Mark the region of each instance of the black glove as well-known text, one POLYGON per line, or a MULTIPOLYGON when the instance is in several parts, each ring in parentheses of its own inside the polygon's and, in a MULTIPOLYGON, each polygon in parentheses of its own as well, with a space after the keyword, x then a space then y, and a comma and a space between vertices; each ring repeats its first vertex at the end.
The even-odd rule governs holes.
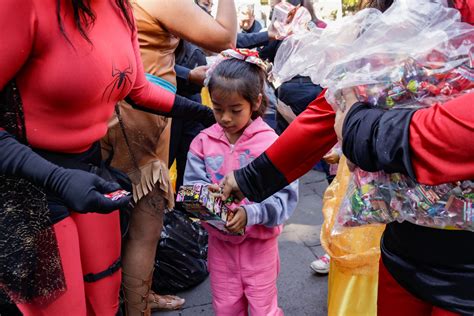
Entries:
POLYGON ((75 211, 83 213, 92 212, 103 213, 107 213, 126 206, 129 204, 131 197, 126 197, 113 201, 103 195, 120 189, 120 186, 116 183, 106 181, 94 174, 79 170, 69 169, 63 168, 51 163, 32 151, 30 148, 20 143, 6 132, 0 130, 0 173, 8 175, 13 175, 22 177, 43 188, 50 191, 62 199, 67 206, 75 211))
POLYGON ((176 94, 173 106, 170 112, 162 112, 147 108, 136 103, 132 99, 128 97, 125 99, 133 108, 150 113, 168 117, 181 118, 185 118, 197 121, 201 123, 206 127, 208 127, 216 123, 214 115, 212 110, 208 107, 201 104, 176 94))

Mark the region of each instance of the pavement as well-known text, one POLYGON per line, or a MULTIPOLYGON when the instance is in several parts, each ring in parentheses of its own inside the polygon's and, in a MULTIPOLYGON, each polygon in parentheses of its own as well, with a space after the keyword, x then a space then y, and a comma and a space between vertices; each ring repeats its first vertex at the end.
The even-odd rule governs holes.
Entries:
MULTIPOLYGON (((312 261, 324 254, 319 237, 323 218, 321 210, 322 206, 322 197, 327 186, 327 182, 324 173, 312 170, 300 179, 300 201, 293 215, 286 224, 282 234, 279 239, 279 244, 281 263, 281 268, 278 282, 279 298, 279 304, 286 316, 312 316, 327 315, 327 276, 314 275, 309 266, 312 261)), ((177 294, 186 299, 185 307, 179 311, 154 313, 153 316, 175 316, 214 315, 212 308, 209 278, 194 289, 177 294)))

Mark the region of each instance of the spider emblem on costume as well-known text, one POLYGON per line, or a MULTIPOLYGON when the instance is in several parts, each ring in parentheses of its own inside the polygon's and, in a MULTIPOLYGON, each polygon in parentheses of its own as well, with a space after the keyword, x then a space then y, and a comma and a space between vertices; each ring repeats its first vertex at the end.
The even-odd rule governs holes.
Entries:
POLYGON ((131 88, 132 82, 129 76, 133 74, 133 70, 132 66, 129 61, 129 66, 122 70, 115 67, 115 64, 112 65, 112 75, 113 79, 111 83, 108 84, 104 91, 102 97, 103 101, 106 97, 109 103, 114 91, 118 91, 121 96, 123 91, 128 91, 127 88, 131 88))

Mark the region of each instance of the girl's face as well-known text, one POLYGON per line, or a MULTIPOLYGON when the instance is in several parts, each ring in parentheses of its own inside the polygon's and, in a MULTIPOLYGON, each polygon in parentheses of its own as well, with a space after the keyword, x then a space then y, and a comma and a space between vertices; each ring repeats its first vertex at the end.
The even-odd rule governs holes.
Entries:
POLYGON ((252 122, 251 117, 253 112, 258 110, 262 98, 261 94, 257 103, 253 105, 236 92, 230 92, 219 89, 214 89, 211 94, 211 98, 213 106, 214 115, 218 124, 222 127, 230 143, 235 143, 241 135, 246 127, 252 122))

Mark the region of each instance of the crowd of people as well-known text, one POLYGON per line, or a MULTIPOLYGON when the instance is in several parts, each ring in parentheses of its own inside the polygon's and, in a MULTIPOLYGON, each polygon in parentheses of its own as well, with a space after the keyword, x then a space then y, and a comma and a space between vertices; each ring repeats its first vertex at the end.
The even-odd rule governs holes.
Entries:
MULTIPOLYGON (((357 166, 364 170, 403 174, 420 183, 430 185, 474 179, 474 117, 471 111, 474 93, 469 92, 427 108, 382 110, 360 101, 349 91, 341 93, 346 107, 337 111, 326 101, 323 86, 301 73, 275 87, 268 79, 268 72, 285 38, 292 33, 283 34, 271 23, 266 29, 256 18, 253 4, 236 7, 234 0, 220 0, 214 13, 212 0, 106 0, 5 0, 0 11, 0 185, 0 291, 25 315, 151 315, 151 311, 180 309, 186 302, 178 296, 155 293, 151 289, 155 258, 165 213, 175 208, 175 191, 183 184, 206 184, 234 207, 226 225, 228 235, 203 222, 208 235, 208 260, 213 308, 216 315, 284 315, 278 304, 277 282, 280 266, 278 238, 298 202, 298 179, 320 162, 331 185, 325 197, 325 226, 335 224, 327 215, 333 191, 343 189, 342 173, 357 166), (121 233, 120 212, 131 213, 125 237, 121 233), (169 170, 175 162, 177 179, 172 181, 169 170), (211 104, 203 104, 206 93, 211 104)), ((326 229, 321 233, 327 253, 310 265, 314 271, 340 277, 342 293, 329 286, 328 314, 334 315, 474 315, 474 297, 470 288, 474 280, 474 258, 468 247, 474 242, 473 231, 430 228, 406 222, 392 222, 378 232, 370 231, 371 247, 376 248, 369 273, 356 273, 355 264, 343 267, 326 229)), ((474 25, 474 0, 457 0, 442 2, 454 12, 458 10, 464 23, 474 25)), ((309 13, 308 30, 329 27, 315 15, 312 1, 288 0, 294 8, 288 19, 301 7, 309 13)), ((362 1, 363 6, 384 12, 399 0, 362 1)), ((272 8, 283 1, 271 1, 272 8)))

